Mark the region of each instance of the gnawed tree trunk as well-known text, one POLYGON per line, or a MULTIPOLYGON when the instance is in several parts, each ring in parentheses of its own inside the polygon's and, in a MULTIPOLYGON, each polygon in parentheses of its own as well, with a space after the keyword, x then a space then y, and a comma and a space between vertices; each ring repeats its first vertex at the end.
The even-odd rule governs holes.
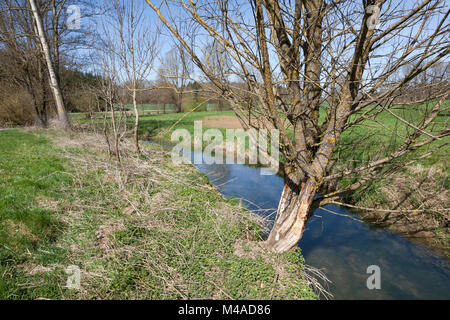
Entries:
POLYGON ((302 184, 290 178, 285 178, 285 183, 278 208, 275 222, 271 232, 266 242, 267 247, 276 252, 283 252, 296 247, 301 238, 305 228, 306 223, 312 212, 311 208, 317 188, 317 183, 311 178, 302 184))

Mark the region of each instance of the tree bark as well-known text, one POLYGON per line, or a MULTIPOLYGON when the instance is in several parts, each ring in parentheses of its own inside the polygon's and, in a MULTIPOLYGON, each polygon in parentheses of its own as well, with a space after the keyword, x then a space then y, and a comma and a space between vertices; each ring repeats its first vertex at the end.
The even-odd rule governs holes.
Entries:
POLYGON ((39 59, 38 67, 39 69, 38 75, 41 83, 42 93, 42 98, 40 111, 39 116, 41 122, 43 127, 47 127, 48 125, 48 114, 47 110, 48 104, 47 102, 48 92, 47 86, 45 82, 45 70, 39 59))
POLYGON ((114 139, 114 145, 116 158, 118 162, 121 162, 119 146, 119 136, 116 124, 115 112, 112 98, 110 98, 109 105, 110 103, 111 113, 111 121, 113 129, 114 139))
POLYGON ((311 178, 303 183, 299 183, 289 178, 286 178, 284 187, 279 204, 275 222, 271 232, 266 242, 268 248, 276 252, 283 252, 296 247, 303 234, 307 220, 311 215, 311 208, 316 192, 317 183, 311 178))
POLYGON ((140 151, 138 139, 138 135, 139 119, 138 109, 137 105, 136 96, 136 87, 134 84, 134 89, 132 95, 133 101, 133 105, 135 116, 135 122, 133 135, 134 139, 135 148, 137 153, 140 153, 140 151))
POLYGON ((184 93, 180 92, 178 96, 177 107, 177 113, 181 113, 182 111, 182 94, 184 93))
POLYGON ((50 86, 52 89, 54 97, 58 115, 59 125, 64 129, 70 129, 70 123, 65 109, 63 100, 62 95, 58 81, 51 59, 50 52, 47 40, 46 40, 43 26, 42 21, 37 8, 35 0, 29 0, 35 21, 37 29, 38 34, 48 69, 50 86))

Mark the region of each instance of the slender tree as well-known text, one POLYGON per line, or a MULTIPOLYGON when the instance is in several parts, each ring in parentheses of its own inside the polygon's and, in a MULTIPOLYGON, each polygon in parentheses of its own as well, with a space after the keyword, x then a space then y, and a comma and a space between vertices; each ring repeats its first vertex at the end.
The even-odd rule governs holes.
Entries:
POLYGON ((140 152, 138 140, 139 114, 137 103, 137 92, 141 90, 147 90, 150 88, 144 88, 143 85, 152 70, 156 55, 156 50, 158 42, 158 28, 149 24, 145 15, 144 6, 131 2, 123 0, 114 0, 111 5, 110 16, 104 23, 104 35, 107 39, 108 45, 108 50, 115 55, 115 59, 117 63, 116 76, 119 82, 126 86, 131 98, 135 117, 133 134, 136 152, 140 152))
POLYGON ((50 87, 51 87, 53 94, 57 110, 59 126, 65 129, 70 129, 70 124, 69 119, 67 115, 58 79, 53 66, 52 60, 48 43, 45 34, 42 21, 36 4, 35 0, 29 0, 33 15, 35 23, 36 29, 36 33, 39 38, 42 49, 42 53, 44 56, 49 76, 50 87))

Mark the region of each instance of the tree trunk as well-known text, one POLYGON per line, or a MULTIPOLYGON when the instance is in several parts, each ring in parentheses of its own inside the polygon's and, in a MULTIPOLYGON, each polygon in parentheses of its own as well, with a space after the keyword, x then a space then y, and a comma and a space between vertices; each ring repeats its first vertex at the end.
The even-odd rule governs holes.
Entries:
POLYGON ((114 139, 114 145, 116 158, 118 162, 121 162, 119 146, 119 136, 118 131, 116 126, 116 122, 115 113, 114 107, 112 99, 110 100, 111 114, 111 121, 113 129, 114 139))
POLYGON ((138 135, 139 117, 137 104, 136 97, 136 86, 134 86, 133 95, 132 94, 133 100, 133 104, 135 116, 134 135, 134 140, 135 148, 137 153, 140 153, 140 151, 138 139, 138 135))
POLYGON ((47 86, 45 82, 45 74, 44 65, 43 67, 41 63, 39 63, 39 78, 41 83, 42 91, 42 98, 40 112, 39 117, 42 123, 43 127, 47 127, 48 125, 48 118, 47 105, 48 105, 47 101, 48 93, 47 86))
POLYGON ((179 93, 177 104, 177 113, 181 113, 182 111, 182 101, 183 93, 181 90, 179 93))
POLYGON ((305 228, 306 223, 311 214, 310 210, 316 191, 317 184, 313 179, 309 179, 304 183, 298 183, 288 178, 286 178, 284 187, 279 204, 275 222, 270 234, 266 242, 267 247, 276 252, 283 252, 296 247, 301 238, 305 228))
POLYGON ((50 86, 52 89, 54 97, 58 115, 58 119, 61 127, 65 129, 69 129, 70 127, 69 119, 68 119, 64 105, 62 95, 58 81, 51 59, 48 43, 45 37, 45 35, 41 17, 40 16, 36 5, 35 0, 29 0, 35 21, 38 34, 48 69, 50 86))

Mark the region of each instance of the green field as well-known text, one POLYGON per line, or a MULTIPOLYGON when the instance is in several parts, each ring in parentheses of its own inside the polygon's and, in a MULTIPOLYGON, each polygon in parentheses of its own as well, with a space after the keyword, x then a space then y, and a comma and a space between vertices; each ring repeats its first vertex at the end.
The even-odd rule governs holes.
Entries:
MULTIPOLYGON (((161 114, 165 112, 168 113, 177 112, 175 104, 138 104, 138 110, 143 114, 149 113, 154 114, 161 114)), ((219 107, 217 103, 213 103, 199 102, 195 103, 191 102, 189 103, 183 103, 182 110, 186 112, 191 110, 195 107, 197 111, 216 111, 219 107)), ((130 110, 133 110, 133 104, 128 104, 124 107, 130 110)))
MULTIPOLYGON (((342 136, 339 144, 338 151, 340 161, 348 165, 348 161, 352 160, 354 164, 363 163, 377 157, 381 157, 388 154, 403 141, 402 137, 404 137, 407 132, 410 133, 414 130, 385 111, 375 116, 374 120, 365 120, 346 131, 342 136)), ((203 119, 209 116, 218 116, 222 115, 231 116, 235 113, 231 111, 226 111, 218 112, 196 112, 190 113, 186 116, 183 114, 172 114, 148 116, 141 116, 139 133, 165 140, 170 139, 171 132, 167 131, 181 118, 184 117, 173 129, 174 130, 179 128, 186 129, 192 134, 194 129, 194 121, 203 119)), ((405 109, 400 105, 392 111, 410 122, 417 124, 423 115, 428 110, 425 105, 412 109, 405 109)), ((439 164, 444 166, 446 171, 450 173, 447 159, 449 150, 449 146, 439 150, 431 156, 419 162, 425 165, 439 164)), ((438 116, 430 127, 429 133, 435 134, 447 126, 448 128, 448 116, 438 116)), ((416 157, 435 148, 444 143, 450 141, 450 137, 446 137, 414 152, 410 157, 416 157)), ((322 122, 326 111, 322 109, 320 118, 322 122)), ((288 133, 293 136, 292 129, 288 133)), ((222 133, 225 134, 225 129, 221 129, 222 133)))
MULTIPOLYGON (((234 111, 213 111, 209 112, 193 112, 186 114, 184 113, 149 116, 144 116, 140 118, 139 134, 147 134, 164 140, 168 140, 173 130, 180 129, 187 129, 192 135, 194 132, 194 121, 202 120, 206 117, 213 116, 234 116, 234 111), (177 125, 173 127, 180 119, 182 120, 177 125), (170 132, 168 130, 172 128, 170 132)), ((220 130, 225 134, 225 128, 220 130)))
MULTIPOLYGON (((176 106, 173 104, 164 104, 166 105, 160 104, 139 104, 138 107, 138 111, 142 114, 150 113, 151 114, 160 114, 165 112, 166 113, 171 113, 176 112, 176 106)), ((126 104, 128 105, 123 106, 129 110, 133 110, 133 105, 131 104, 126 104)))

